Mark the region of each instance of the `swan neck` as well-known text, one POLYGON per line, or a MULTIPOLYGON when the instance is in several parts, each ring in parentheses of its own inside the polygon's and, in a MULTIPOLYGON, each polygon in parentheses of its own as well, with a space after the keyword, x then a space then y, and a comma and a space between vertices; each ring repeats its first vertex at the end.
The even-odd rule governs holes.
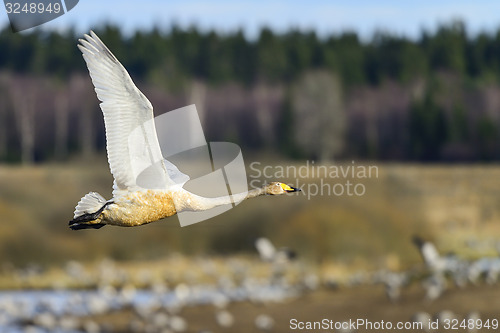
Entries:
POLYGON ((190 193, 189 205, 185 205, 186 201, 183 202, 183 210, 187 210, 200 211, 208 210, 219 206, 237 204, 242 201, 251 198, 266 194, 265 188, 257 188, 246 192, 225 196, 210 198, 198 196, 190 193))
POLYGON ((257 188, 249 191, 248 192, 245 199, 256 197, 262 195, 266 195, 265 188, 257 188))

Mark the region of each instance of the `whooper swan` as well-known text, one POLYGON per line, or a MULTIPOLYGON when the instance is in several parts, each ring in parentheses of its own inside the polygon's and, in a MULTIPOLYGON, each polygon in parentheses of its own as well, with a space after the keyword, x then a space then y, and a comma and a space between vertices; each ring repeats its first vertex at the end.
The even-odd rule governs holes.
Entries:
MULTIPOLYGON (((101 195, 95 192, 90 192, 81 199, 75 208, 74 217, 68 224, 72 230, 87 229, 97 229, 106 225, 125 226, 139 226, 171 216, 181 211, 204 211, 222 205, 232 204, 230 196, 211 198, 201 197, 182 188, 187 176, 183 174, 171 163, 163 159, 153 121, 153 109, 151 103, 134 84, 127 71, 93 31, 89 35, 85 35, 78 46, 87 65, 104 116, 106 135, 108 160, 111 172, 114 177, 113 198, 109 200, 104 199, 101 195), (150 139, 145 146, 140 148, 154 155, 153 161, 161 161, 157 167, 166 185, 160 189, 146 189, 139 186, 132 170, 132 159, 141 157, 132 154, 127 140, 131 132, 141 125, 150 139), (150 126, 143 126, 146 122, 150 126)), ((271 182, 266 186, 248 191, 248 193, 240 194, 240 200, 263 195, 278 195, 301 190, 279 182, 271 182)))

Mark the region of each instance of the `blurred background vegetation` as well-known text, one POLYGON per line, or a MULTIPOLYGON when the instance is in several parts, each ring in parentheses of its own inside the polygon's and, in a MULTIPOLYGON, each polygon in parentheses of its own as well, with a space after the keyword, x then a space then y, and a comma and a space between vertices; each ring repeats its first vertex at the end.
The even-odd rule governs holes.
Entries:
MULTIPOLYGON (((417 40, 378 31, 370 40, 361 40, 355 32, 345 32, 319 38, 314 31, 293 30, 280 34, 264 27, 255 40, 246 39, 242 31, 220 33, 196 28, 182 29, 175 25, 168 29, 155 29, 124 35, 117 26, 105 25, 95 30, 129 71, 136 82, 154 104, 157 115, 194 102, 202 116, 207 137, 211 140, 229 140, 237 143, 247 150, 277 153, 286 158, 341 159, 363 159, 393 161, 490 161, 499 159, 500 99, 500 30, 471 36, 462 21, 450 21, 431 33, 424 30, 417 40)), ((105 143, 102 117, 83 61, 76 45, 78 37, 73 30, 62 32, 34 30, 28 33, 14 34, 6 26, 0 34, 0 161, 25 164, 57 160, 104 151, 105 143)))
MULTIPOLYGON (((96 232, 73 233, 66 227, 76 203, 86 192, 97 191, 110 198, 112 180, 105 158, 105 138, 103 118, 83 60, 76 46, 78 37, 71 29, 64 32, 36 30, 14 35, 7 26, 0 33, 0 259, 17 264, 63 262, 69 259, 91 260, 108 256, 120 260, 156 258, 178 251, 187 254, 215 254, 254 253, 253 240, 265 234, 279 245, 292 246, 312 262, 323 263, 332 259, 354 265, 404 267, 419 260, 418 253, 409 240, 414 233, 439 240, 441 249, 455 250, 466 239, 494 237, 500 215, 500 180, 497 167, 476 165, 468 167, 450 163, 499 161, 500 153, 500 30, 471 36, 462 21, 450 21, 431 33, 424 30, 417 40, 382 32, 363 40, 354 32, 344 32, 320 38, 314 31, 292 30, 280 34, 264 27, 256 39, 247 39, 241 31, 222 33, 192 28, 155 29, 124 35, 118 26, 104 25, 95 30, 131 74, 138 87, 147 95, 158 114, 194 103, 200 113, 207 141, 231 141, 241 145, 247 163, 303 166, 308 159, 323 163, 360 161, 380 166, 380 178, 362 180, 367 190, 365 197, 332 196, 271 198, 248 202, 206 223, 180 229, 175 218, 132 230, 108 227, 96 232), (445 166, 421 166, 421 162, 447 162, 445 166)), ((302 184, 322 184, 319 178, 300 179, 302 184)))

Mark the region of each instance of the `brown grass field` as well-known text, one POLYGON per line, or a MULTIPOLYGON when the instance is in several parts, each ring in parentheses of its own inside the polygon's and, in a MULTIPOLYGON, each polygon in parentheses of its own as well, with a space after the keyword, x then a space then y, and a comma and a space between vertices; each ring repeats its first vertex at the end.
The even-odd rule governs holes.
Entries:
MULTIPOLYGON (((235 209, 205 222, 181 229, 175 217, 159 222, 133 229, 110 227, 90 231, 72 232, 67 226, 77 202, 87 192, 96 191, 110 198, 112 180, 104 157, 94 157, 92 163, 76 161, 65 164, 52 164, 30 167, 0 166, 0 259, 17 266, 33 262, 44 264, 59 264, 72 259, 91 261, 109 257, 119 260, 159 259, 172 253, 212 255, 254 254, 253 239, 265 235, 279 246, 288 246, 297 250, 304 258, 315 263, 331 262, 379 268, 388 265, 394 268, 410 266, 420 260, 417 252, 409 240, 415 234, 434 240, 443 252, 453 251, 470 258, 495 253, 492 246, 473 249, 463 246, 466 241, 494 242, 500 234, 500 167, 493 165, 465 165, 461 166, 373 164, 378 167, 378 178, 350 178, 312 177, 308 178, 280 177, 278 166, 303 167, 305 163, 273 162, 268 172, 279 177, 259 178, 255 167, 247 169, 249 181, 253 184, 278 179, 303 187, 304 191, 297 195, 284 197, 263 197, 244 202, 235 209), (335 195, 327 191, 335 184, 345 184, 347 180, 364 185, 364 196, 335 195), (312 194, 323 186, 323 195, 312 194)), ((260 169, 268 164, 261 162, 260 169)))

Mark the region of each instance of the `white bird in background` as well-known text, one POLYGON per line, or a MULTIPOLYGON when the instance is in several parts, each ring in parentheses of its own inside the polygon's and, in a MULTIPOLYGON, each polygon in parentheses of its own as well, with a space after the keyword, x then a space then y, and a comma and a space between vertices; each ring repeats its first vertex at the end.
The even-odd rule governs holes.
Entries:
POLYGON ((270 277, 270 282, 275 285, 278 285, 286 282, 284 279, 286 270, 290 265, 291 260, 296 259, 296 253, 292 250, 285 248, 276 249, 269 239, 262 237, 255 240, 255 246, 259 254, 262 261, 271 263, 272 273, 270 277))
POLYGON ((431 315, 429 313, 423 312, 417 312, 411 317, 411 321, 414 323, 419 323, 424 332, 430 332, 431 330, 430 324, 432 319, 431 315))
POLYGON ((280 263, 284 263, 296 257, 296 253, 292 250, 288 248, 281 248, 277 250, 274 246, 269 239, 262 237, 255 240, 255 246, 262 260, 267 262, 280 263))
POLYGON ((456 314, 453 311, 449 310, 442 310, 435 314, 434 319, 434 320, 439 322, 439 327, 443 327, 446 322, 452 322, 452 320, 457 318, 456 314))
POLYGON ((275 323, 274 319, 270 316, 266 314, 259 314, 255 319, 255 325, 259 330, 264 331, 270 331, 274 328, 275 323))
POLYGON ((465 261, 460 259, 454 254, 448 254, 442 257, 433 243, 425 240, 417 236, 413 237, 413 241, 417 246, 426 265, 433 274, 450 274, 455 282, 459 286, 463 286, 464 280, 466 278, 466 274, 468 263, 465 261))
POLYGON ((403 273, 393 272, 384 272, 381 276, 381 282, 385 285, 385 289, 386 295, 391 302, 397 302, 401 295, 401 289, 407 285, 408 285, 410 276, 406 273, 402 272, 403 273))
POLYGON ((178 170, 176 166, 163 158, 157 136, 153 118, 153 108, 150 102, 134 84, 127 71, 92 30, 89 35, 85 35, 78 46, 87 65, 104 116, 106 135, 108 159, 111 171, 114 177, 113 198, 108 201, 96 192, 90 192, 82 198, 76 207, 73 220, 69 222, 70 228, 74 230, 93 228, 98 229, 105 225, 128 226, 138 226, 165 218, 184 210, 191 211, 204 211, 222 205, 262 195, 278 195, 301 190, 279 182, 271 182, 267 186, 229 197, 205 198, 184 190, 182 186, 190 178, 178 170), (153 165, 154 171, 145 177, 150 177, 148 184, 162 182, 164 188, 156 189, 145 189, 138 185, 132 169, 132 161, 146 158, 152 161, 161 161, 153 165), (128 140, 130 134, 140 126, 145 144, 131 149, 128 140))
POLYGON ((477 332, 478 331, 480 326, 477 324, 481 322, 481 317, 479 312, 477 311, 471 311, 466 315, 465 319, 467 323, 473 323, 473 325, 466 327, 468 328, 468 332, 473 333, 477 332))
POLYGON ((431 271, 436 272, 441 272, 445 270, 445 261, 443 257, 441 257, 434 244, 421 238, 417 236, 413 236, 413 242, 419 249, 421 255, 426 265, 431 271))

